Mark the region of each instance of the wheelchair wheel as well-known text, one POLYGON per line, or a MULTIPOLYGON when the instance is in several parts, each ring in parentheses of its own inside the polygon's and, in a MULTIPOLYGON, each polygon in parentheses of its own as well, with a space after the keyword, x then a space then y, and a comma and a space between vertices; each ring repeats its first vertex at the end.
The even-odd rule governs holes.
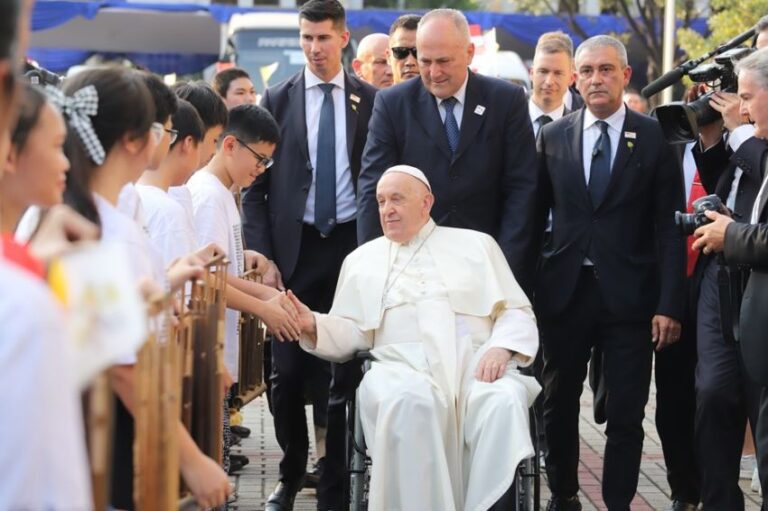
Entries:
POLYGON ((534 456, 523 461, 518 468, 515 481, 516 505, 516 511, 539 511, 540 507, 540 485, 538 456, 534 456))
POLYGON ((515 486, 515 497, 516 511, 540 511, 540 492, 540 464, 538 439, 538 433, 540 425, 537 423, 535 406, 540 406, 540 404, 536 404, 529 410, 529 419, 531 440, 534 448, 534 455, 522 461, 518 468, 514 484, 515 486))

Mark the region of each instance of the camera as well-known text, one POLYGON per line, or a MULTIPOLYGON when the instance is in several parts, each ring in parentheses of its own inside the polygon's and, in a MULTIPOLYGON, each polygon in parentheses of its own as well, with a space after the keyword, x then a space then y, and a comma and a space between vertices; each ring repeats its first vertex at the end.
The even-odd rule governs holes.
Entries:
POLYGON ((706 211, 710 211, 721 212, 724 208, 723 204, 719 196, 712 194, 700 198, 692 203, 693 213, 686 213, 679 211, 675 212, 675 223, 683 235, 687 236, 692 235, 697 228, 713 222, 705 214, 706 211))
POLYGON ((690 103, 680 102, 673 102, 656 108, 654 113, 660 123, 666 139, 670 144, 683 144, 699 138, 699 127, 719 120, 722 115, 709 105, 710 98, 716 91, 731 92, 736 92, 738 83, 737 77, 734 71, 735 63, 755 51, 751 48, 739 47, 726 51, 714 58, 714 62, 701 65, 689 71, 688 75, 693 82, 711 85, 713 89, 690 103))

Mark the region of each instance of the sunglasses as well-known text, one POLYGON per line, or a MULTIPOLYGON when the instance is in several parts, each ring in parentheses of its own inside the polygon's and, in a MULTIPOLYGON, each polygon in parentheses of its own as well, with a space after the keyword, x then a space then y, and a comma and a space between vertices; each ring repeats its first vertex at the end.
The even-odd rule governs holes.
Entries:
POLYGON ((260 154, 255 151, 251 148, 243 141, 236 137, 237 142, 251 153, 256 160, 258 164, 262 165, 266 169, 270 168, 273 165, 274 161, 273 159, 260 154))
POLYGON ((410 53, 414 58, 417 58, 417 51, 416 47, 393 47, 391 49, 392 53, 397 60, 402 60, 407 58, 410 53))

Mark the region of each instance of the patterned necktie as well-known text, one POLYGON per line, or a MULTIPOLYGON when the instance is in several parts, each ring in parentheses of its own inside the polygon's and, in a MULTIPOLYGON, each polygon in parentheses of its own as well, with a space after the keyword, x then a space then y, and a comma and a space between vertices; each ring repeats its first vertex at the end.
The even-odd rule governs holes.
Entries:
POLYGON ((444 125, 451 152, 455 154, 459 141, 459 129, 458 124, 453 112, 454 107, 457 103, 457 99, 454 97, 450 97, 443 100, 441 104, 445 109, 446 115, 444 125))
POLYGON ((589 190, 592 201, 593 208, 597 208, 603 200, 610 178, 611 154, 611 144, 608 132, 608 124, 604 121, 597 121, 596 124, 599 128, 601 133, 592 150, 592 157, 590 171, 589 190))
POLYGON ((332 93, 335 86, 330 83, 318 84, 323 93, 323 100, 320 113, 317 144, 315 186, 315 226, 323 236, 328 236, 335 226, 336 222, 336 162, 334 105, 332 93))

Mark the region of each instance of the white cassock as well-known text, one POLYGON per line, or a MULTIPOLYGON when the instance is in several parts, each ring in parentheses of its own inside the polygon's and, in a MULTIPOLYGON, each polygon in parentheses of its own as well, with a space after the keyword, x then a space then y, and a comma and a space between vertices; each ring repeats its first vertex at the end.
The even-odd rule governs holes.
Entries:
POLYGON ((369 505, 370 511, 485 511, 509 489, 520 461, 534 454, 529 432, 528 409, 541 388, 533 378, 519 374, 517 368, 531 363, 538 349, 538 334, 530 303, 515 280, 498 245, 490 236, 474 231, 436 226, 431 219, 408 244, 397 244, 382 236, 356 249, 344 261, 332 309, 328 315, 317 314, 317 342, 314 350, 306 338, 301 340, 304 349, 326 360, 345 361, 359 350, 371 349, 376 359, 357 391, 365 438, 373 461, 369 505), (492 383, 478 382, 473 375, 481 356, 492 346, 517 352, 503 377, 492 383))

